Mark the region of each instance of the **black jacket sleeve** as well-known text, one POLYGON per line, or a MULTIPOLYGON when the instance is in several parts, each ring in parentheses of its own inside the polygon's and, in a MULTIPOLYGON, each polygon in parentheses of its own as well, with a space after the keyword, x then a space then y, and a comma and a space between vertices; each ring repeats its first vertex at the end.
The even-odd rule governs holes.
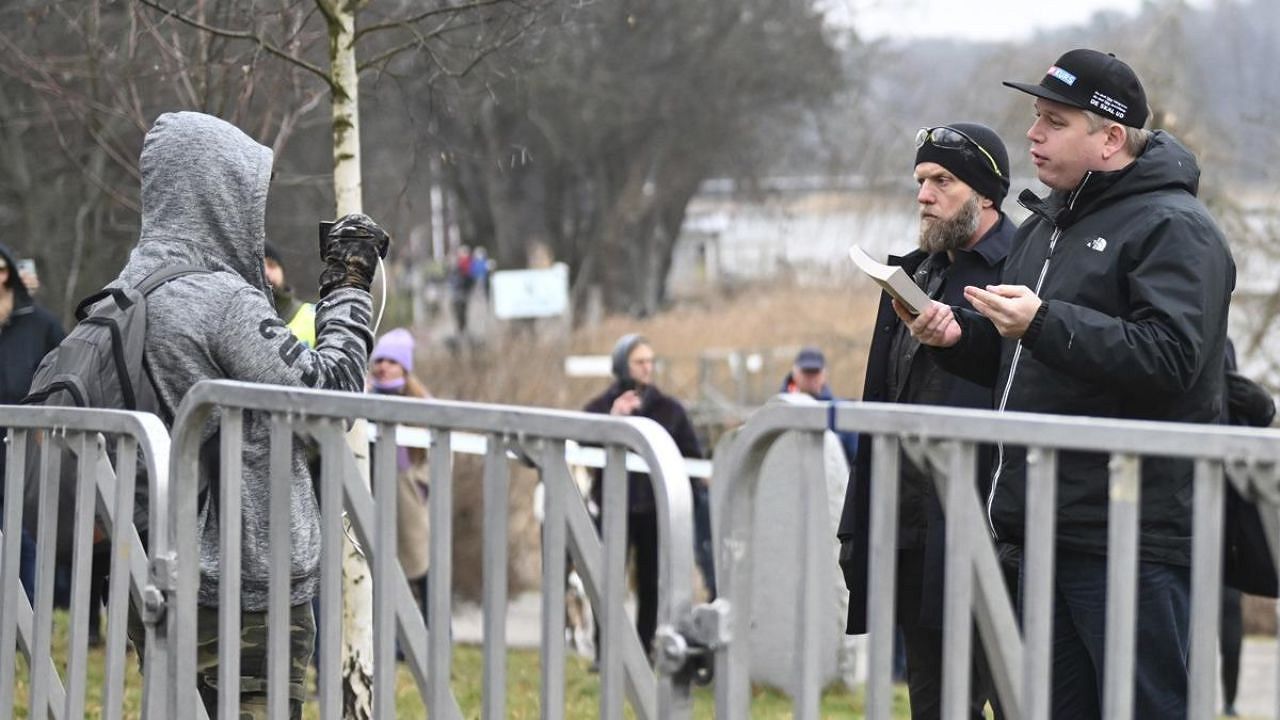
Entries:
POLYGON ((1022 339, 1037 361, 1067 375, 1102 385, 1121 388, 1128 393, 1183 393, 1193 386, 1202 373, 1220 368, 1205 350, 1206 341, 1226 323, 1224 298, 1229 296, 1234 284, 1234 265, 1217 228, 1203 215, 1174 211, 1160 221, 1138 247, 1126 276, 1127 311, 1121 316, 1055 299, 1050 303, 1039 333, 1022 339))
POLYGON ((992 322, 977 312, 966 308, 952 307, 955 317, 962 330, 960 341, 950 348, 929 348, 940 366, 950 373, 985 387, 994 387, 999 373, 1002 339, 992 322))

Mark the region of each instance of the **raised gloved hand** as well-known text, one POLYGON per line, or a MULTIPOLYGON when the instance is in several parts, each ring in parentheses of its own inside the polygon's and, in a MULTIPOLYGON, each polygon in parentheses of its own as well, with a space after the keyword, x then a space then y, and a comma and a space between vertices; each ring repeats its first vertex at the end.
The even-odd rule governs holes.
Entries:
POLYGON ((321 273, 319 281, 321 299, 338 288, 350 287, 368 291, 372 283, 379 257, 386 257, 390 241, 388 234, 375 222, 365 214, 353 213, 340 218, 329 230, 323 256, 326 267, 321 273))
POLYGON ((1268 427, 1272 422, 1276 412, 1275 403, 1266 389, 1249 379, 1235 372, 1227 371, 1226 380, 1228 392, 1228 404, 1229 420, 1231 424, 1259 427, 1268 427))

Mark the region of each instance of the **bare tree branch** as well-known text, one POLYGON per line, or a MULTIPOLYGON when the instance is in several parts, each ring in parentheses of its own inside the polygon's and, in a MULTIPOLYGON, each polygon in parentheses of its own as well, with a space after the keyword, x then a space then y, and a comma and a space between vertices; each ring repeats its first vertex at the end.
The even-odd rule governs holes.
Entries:
POLYGON ((263 50, 284 61, 312 73, 326 82, 334 92, 340 89, 334 84, 328 72, 316 65, 295 56, 281 49, 257 33, 216 27, 187 16, 175 9, 169 8, 154 0, 134 0, 140 3, 190 26, 219 37, 242 40, 254 43, 263 50))
POLYGON ((388 22, 374 24, 356 31, 355 37, 357 41, 366 34, 393 29, 403 29, 407 26, 413 25, 425 20, 442 15, 456 15, 480 8, 510 3, 510 4, 521 5, 515 0, 474 0, 473 2, 463 5, 441 7, 432 9, 410 17, 388 22))

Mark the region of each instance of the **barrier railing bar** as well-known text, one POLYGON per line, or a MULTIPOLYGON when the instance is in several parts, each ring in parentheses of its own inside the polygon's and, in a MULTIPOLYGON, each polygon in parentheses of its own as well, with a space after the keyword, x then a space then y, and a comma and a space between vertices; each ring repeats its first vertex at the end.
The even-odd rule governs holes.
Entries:
POLYGON ((66 672, 66 691, 64 716, 71 718, 83 717, 84 712, 88 641, 89 585, 93 551, 94 513, 97 493, 94 473, 96 457, 102 450, 96 433, 79 432, 72 436, 77 456, 77 475, 72 530, 73 544, 71 590, 69 613, 69 639, 66 672))
MULTIPOLYGON (((615 446, 607 447, 601 497, 602 507, 602 536, 608 540, 603 543, 603 602, 596 605, 599 610, 601 647, 597 649, 600 660, 600 686, 599 709, 601 720, 621 720, 623 712, 622 679, 622 650, 624 634, 630 631, 624 609, 627 538, 627 523, 628 479, 625 469, 625 449, 615 446)), ((577 497, 569 502, 578 502, 577 497)))
MULTIPOLYGON (((442 433, 436 437, 437 448, 429 457, 431 497, 428 507, 430 522, 430 580, 428 590, 428 716, 443 718, 457 709, 450 685, 452 653, 451 632, 453 579, 452 567, 453 465, 450 433, 442 433)), ((402 574, 398 574, 399 583, 409 590, 402 574)), ((381 554, 386 550, 380 547, 376 551, 381 554)))
POLYGON ((974 485, 975 453, 972 443, 947 442, 950 447, 950 458, 946 474, 944 500, 946 517, 950 519, 945 526, 946 541, 944 595, 948 599, 944 606, 943 640, 942 715, 949 720, 961 720, 969 716, 969 709, 972 645, 973 548, 976 543, 974 522, 957 521, 973 508, 970 502, 974 485))
POLYGON ((1125 453, 1112 454, 1110 464, 1110 495, 1108 521, 1107 592, 1104 674, 1107 679, 1103 689, 1103 716, 1113 720, 1131 720, 1134 710, 1134 655, 1136 639, 1136 606, 1139 533, 1139 511, 1141 495, 1140 460, 1137 455, 1125 453))
POLYGON ((821 625, 823 593, 830 590, 820 584, 819 565, 831 561, 829 524, 820 520, 828 515, 825 485, 808 481, 813 478, 823 478, 825 473, 823 462, 823 435, 816 433, 797 433, 797 441, 802 444, 800 462, 795 477, 800 480, 798 489, 808 522, 802 523, 804 529, 802 539, 796 546, 801 555, 797 560, 797 567, 803 568, 799 605, 802 609, 796 616, 797 625, 793 644, 797 658, 793 711, 798 720, 817 720, 820 716, 820 650, 823 645, 820 633, 830 632, 830 628, 821 625))
POLYGON ((1214 711, 1216 683, 1216 670, 1221 598, 1221 567, 1225 488, 1222 464, 1213 461, 1200 460, 1195 463, 1193 530, 1192 535, 1190 659, 1188 717, 1194 720, 1212 720, 1216 715, 1214 711))
POLYGON ((220 528, 219 577, 219 659, 218 680, 222 696, 218 710, 219 720, 236 720, 240 719, 241 601, 241 562, 242 540, 241 490, 243 443, 243 412, 235 409, 226 409, 221 412, 219 449, 220 463, 217 487, 208 487, 207 492, 210 499, 217 493, 218 520, 220 528))
POLYGON ((483 644, 484 662, 482 716, 487 720, 500 720, 506 717, 506 618, 508 602, 507 564, 508 560, 509 471, 504 443, 497 435, 489 437, 483 476, 483 551, 484 555, 483 578, 483 606, 484 628, 483 644))
MULTIPOLYGON (((375 443, 372 461, 372 479, 378 551, 371 559, 373 578, 373 712, 376 720, 389 720, 395 716, 395 634, 394 597, 391 592, 393 574, 400 574, 396 533, 397 526, 398 474, 395 443, 383 440, 375 443)), ((386 425, 379 425, 379 438, 387 438, 386 425)))
MULTIPOLYGON (((3 535, 0 539, 0 720, 8 720, 12 717, 14 700, 12 690, 15 686, 19 595, 25 605, 27 599, 21 591, 19 571, 23 503, 11 500, 4 505, 3 535)), ((8 446, 5 476, 5 497, 16 499, 24 498, 24 476, 28 433, 26 429, 10 428, 7 437, 8 446)))
POLYGON ((1053 593, 1057 507, 1057 452, 1041 448, 1029 448, 1027 456, 1027 509, 1025 527, 1024 561, 1021 566, 1023 603, 1022 607, 1026 666, 1023 679, 1023 708, 1029 720, 1050 720, 1051 696, 1053 593))
MULTIPOLYGON (((38 505, 39 528, 36 547, 55 548, 57 543, 57 528, 62 451, 52 433, 46 433, 41 449, 41 466, 38 505)), ((51 662, 51 624, 54 576, 56 552, 38 553, 33 626, 34 639, 30 654, 30 667, 39 667, 51 662)), ((57 673, 30 672, 29 715, 36 717, 44 716, 49 708, 49 680, 57 673)))
MULTIPOLYGON (((109 526, 112 544, 108 583, 107 631, 103 693, 104 720, 120 720, 123 712, 124 684, 127 636, 126 630, 130 593, 130 559, 135 553, 134 543, 140 545, 132 521, 109 526), (129 532, 117 532, 117 528, 129 532)), ((138 444, 136 439, 128 435, 121 435, 116 444, 116 454, 119 474, 114 480, 114 503, 107 502, 112 493, 103 492, 104 507, 115 509, 102 514, 122 518, 132 518, 134 511, 134 496, 136 480, 138 444)), ((106 472, 99 472, 99 492, 112 481, 108 467, 106 472)))
POLYGON ((292 514, 293 442, 290 420, 283 413, 275 412, 270 415, 269 498, 268 541, 270 545, 270 561, 274 570, 268 579, 267 640, 267 702, 271 718, 287 718, 289 711, 288 683, 290 668, 289 656, 291 628, 290 605, 292 566, 291 518, 292 514))
POLYGON ((317 619, 317 638, 319 646, 318 687, 320 717, 324 720, 338 720, 343 712, 342 697, 341 671, 343 602, 342 591, 343 534, 342 493, 341 479, 345 444, 341 443, 342 433, 337 421, 322 421, 326 432, 314 433, 321 441, 320 514, 321 530, 320 615, 317 619))
POLYGON ((892 691, 891 680, 895 607, 898 504, 899 442, 897 436, 877 435, 873 437, 870 521, 870 548, 869 552, 867 626, 869 630, 869 661, 866 697, 866 715, 869 720, 889 720, 892 706, 892 691))
POLYGON ((543 586, 541 616, 542 627, 540 709, 543 720, 561 720, 564 716, 565 689, 564 606, 564 579, 566 570, 566 537, 565 506, 571 498, 570 491, 571 479, 563 468, 564 440, 543 440, 541 473, 547 499, 542 534, 543 586))

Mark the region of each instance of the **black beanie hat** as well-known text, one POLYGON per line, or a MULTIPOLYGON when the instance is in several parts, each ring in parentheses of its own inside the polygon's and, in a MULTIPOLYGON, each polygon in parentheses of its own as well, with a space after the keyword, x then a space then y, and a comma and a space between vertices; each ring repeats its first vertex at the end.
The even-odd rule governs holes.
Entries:
POLYGON ((284 264, 277 248, 268 242, 264 246, 264 255, 265 259, 271 260, 281 267, 283 270, 284 264))
POLYGON ((993 130, 981 124, 965 122, 939 126, 956 130, 984 149, 994 160, 1000 172, 996 173, 988 156, 967 142, 963 148, 940 147, 927 140, 917 149, 915 164, 932 161, 945 168, 979 194, 993 201, 998 210, 1010 187, 1008 154, 1003 142, 993 130))
POLYGON ((613 376, 619 381, 631 380, 628 360, 631 353, 637 345, 649 343, 641 334, 632 333, 623 336, 616 342, 611 356, 613 376))

